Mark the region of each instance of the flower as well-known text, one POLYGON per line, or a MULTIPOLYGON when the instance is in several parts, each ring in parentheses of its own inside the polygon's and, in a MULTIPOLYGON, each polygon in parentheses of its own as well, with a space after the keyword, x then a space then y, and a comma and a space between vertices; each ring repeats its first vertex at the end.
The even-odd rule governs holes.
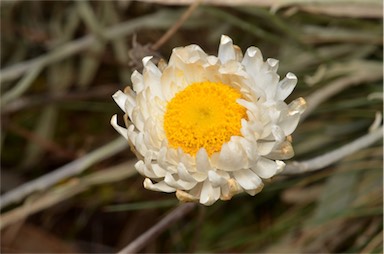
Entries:
POLYGON ((219 199, 228 200, 235 194, 243 192, 254 195, 263 189, 263 180, 273 177, 284 169, 285 164, 282 160, 291 158, 293 154, 290 136, 295 129, 306 104, 304 98, 298 98, 287 105, 284 101, 291 93, 296 85, 297 79, 293 73, 289 73, 280 82, 277 73, 278 61, 269 57, 264 63, 260 50, 255 47, 249 47, 244 56, 238 46, 234 45, 230 37, 222 35, 217 56, 208 55, 197 45, 174 48, 168 64, 161 63, 157 66, 151 62, 151 57, 145 57, 143 61, 144 69, 142 74, 136 71, 132 75, 132 89, 128 86, 124 92, 118 90, 112 97, 125 113, 126 128, 118 126, 116 114, 111 118, 111 123, 118 132, 127 139, 139 159, 135 166, 139 173, 145 176, 144 187, 153 191, 174 192, 181 201, 198 201, 205 205, 211 205, 219 199))

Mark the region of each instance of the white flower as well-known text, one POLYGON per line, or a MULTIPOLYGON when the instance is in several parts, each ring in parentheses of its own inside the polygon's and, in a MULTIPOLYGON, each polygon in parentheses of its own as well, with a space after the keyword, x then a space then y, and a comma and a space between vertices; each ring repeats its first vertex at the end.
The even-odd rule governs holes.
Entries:
POLYGON ((144 187, 151 190, 166 192, 176 192, 176 196, 183 201, 198 201, 205 205, 210 205, 219 199, 226 200, 231 199, 233 195, 244 191, 253 196, 262 190, 264 179, 269 179, 284 169, 285 164, 282 160, 293 157, 290 136, 297 126, 299 119, 305 108, 304 98, 297 99, 287 105, 284 101, 296 86, 297 77, 289 72, 281 82, 276 72, 279 62, 271 57, 264 62, 260 50, 255 47, 248 48, 244 57, 239 49, 228 36, 222 36, 217 57, 208 55, 197 45, 174 48, 168 64, 158 68, 150 61, 152 57, 145 57, 143 61, 144 69, 142 74, 135 71, 131 77, 133 90, 128 86, 124 92, 118 91, 112 97, 124 112, 127 129, 117 125, 117 115, 112 117, 111 123, 116 130, 127 139, 139 159, 135 167, 145 178, 144 187))

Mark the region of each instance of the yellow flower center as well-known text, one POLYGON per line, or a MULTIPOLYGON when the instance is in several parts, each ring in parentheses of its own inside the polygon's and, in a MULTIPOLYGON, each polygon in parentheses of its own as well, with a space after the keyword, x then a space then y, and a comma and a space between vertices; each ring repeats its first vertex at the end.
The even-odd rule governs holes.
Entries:
POLYGON ((235 101, 241 97, 241 93, 235 89, 227 85, 221 83, 207 82, 201 82, 199 83, 194 83, 178 93, 175 96, 167 105, 164 117, 164 129, 170 146, 176 148, 181 148, 185 152, 194 155, 200 148, 204 147, 209 155, 221 150, 222 145, 230 140, 231 136, 240 136, 241 119, 246 117, 246 109, 235 101))

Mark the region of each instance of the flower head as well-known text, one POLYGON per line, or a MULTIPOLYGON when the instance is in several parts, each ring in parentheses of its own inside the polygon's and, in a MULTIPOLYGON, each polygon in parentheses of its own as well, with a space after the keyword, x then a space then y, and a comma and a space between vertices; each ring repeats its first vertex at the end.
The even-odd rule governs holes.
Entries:
POLYGON ((168 63, 158 67, 151 62, 151 57, 145 57, 143 61, 144 69, 142 74, 136 71, 132 75, 132 89, 128 86, 124 92, 118 91, 112 97, 124 112, 127 129, 118 125, 116 115, 112 117, 111 123, 118 132, 126 138, 140 159, 134 166, 145 178, 144 187, 151 190, 166 192, 176 192, 176 196, 183 201, 196 201, 209 206, 219 199, 227 200, 237 193, 244 192, 254 195, 262 190, 264 179, 269 179, 283 170, 285 165, 284 160, 293 156, 290 136, 295 129, 305 108, 304 98, 298 98, 287 105, 284 101, 293 90, 297 82, 296 76, 290 72, 280 82, 277 73, 278 61, 269 57, 264 63, 260 50, 255 47, 248 48, 243 58, 241 51, 228 36, 222 36, 217 57, 206 54, 198 45, 191 45, 174 49, 168 63))

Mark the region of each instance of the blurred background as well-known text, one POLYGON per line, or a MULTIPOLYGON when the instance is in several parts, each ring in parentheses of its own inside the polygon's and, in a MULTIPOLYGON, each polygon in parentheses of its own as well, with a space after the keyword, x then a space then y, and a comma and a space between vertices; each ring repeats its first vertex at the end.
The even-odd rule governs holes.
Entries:
MULTIPOLYGON (((271 57, 280 60, 279 74, 283 77, 289 71, 298 75, 299 83, 287 102, 300 96, 313 99, 309 111, 293 135, 294 160, 310 159, 346 144, 367 133, 374 122, 381 124, 378 114, 383 109, 383 44, 382 1, 371 0, 299 1, 292 0, 276 1, 241 0, 233 1, 205 0, 197 4, 191 0, 100 1, 0 1, 1 16, 1 190, 3 194, 65 165, 79 169, 77 173, 2 206, 1 252, 6 253, 115 253, 150 228, 179 203, 173 194, 158 193, 146 190, 142 185, 144 178, 134 171, 135 156, 108 122, 112 115, 121 111, 110 97, 115 91, 130 85, 130 75, 135 70, 142 71, 141 58, 148 55, 167 60, 173 47, 199 44, 208 54, 216 54, 221 34, 229 35, 243 50, 252 45, 260 47, 265 59, 271 57), (72 164, 81 159, 82 165, 72 164)), ((191 252, 217 253, 228 252, 275 253, 383 253, 383 199, 382 142, 378 142, 320 171, 301 175, 276 177, 257 196, 239 195, 227 202, 219 201, 211 207, 198 206, 181 219, 171 225, 158 237, 147 242, 141 252, 191 252)))

